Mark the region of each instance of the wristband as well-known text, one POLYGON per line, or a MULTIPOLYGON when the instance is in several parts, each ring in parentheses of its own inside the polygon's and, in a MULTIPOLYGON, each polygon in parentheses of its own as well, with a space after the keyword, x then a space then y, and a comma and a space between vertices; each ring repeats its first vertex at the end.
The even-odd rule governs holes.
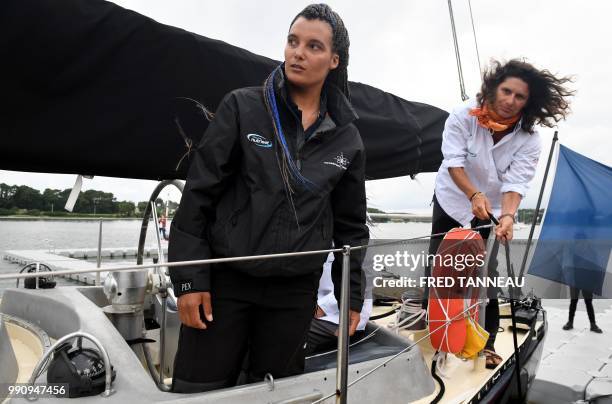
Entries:
POLYGON ((509 217, 511 218, 513 223, 515 223, 514 216, 514 215, 510 213, 505 213, 507 214, 503 214, 497 218, 499 219, 497 220, 501 220, 504 217, 509 217))

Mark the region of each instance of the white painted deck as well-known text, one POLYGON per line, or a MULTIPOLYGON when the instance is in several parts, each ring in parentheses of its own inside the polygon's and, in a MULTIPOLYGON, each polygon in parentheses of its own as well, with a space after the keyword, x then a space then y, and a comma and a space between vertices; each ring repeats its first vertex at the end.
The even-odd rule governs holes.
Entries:
MULTIPOLYGON (((612 300, 601 301, 605 309, 596 310, 596 321, 603 330, 603 334, 590 333, 588 320, 584 307, 583 299, 579 301, 574 323, 574 330, 566 331, 561 329, 567 320, 569 301, 564 299, 551 307, 545 304, 548 318, 548 333, 545 340, 542 361, 534 382, 529 391, 529 402, 533 404, 540 403, 583 403, 612 404, 612 300)), ((91 258, 97 256, 97 251, 93 249, 49 250, 14 250, 4 251, 3 259, 23 265, 38 261, 46 264, 54 270, 92 269, 96 268, 95 262, 86 261, 84 257, 91 258)), ((101 251, 104 258, 119 258, 136 257, 136 248, 108 248, 101 251)), ((82 283, 93 285, 95 281, 95 273, 86 273, 67 277, 82 283)), ((144 253, 148 257, 157 257, 157 249, 147 248, 144 253)), ((123 265, 120 263, 107 261, 104 265, 123 265)), ((106 272, 101 272, 101 280, 106 276, 106 272)), ((167 252, 166 245, 163 252, 167 252)))

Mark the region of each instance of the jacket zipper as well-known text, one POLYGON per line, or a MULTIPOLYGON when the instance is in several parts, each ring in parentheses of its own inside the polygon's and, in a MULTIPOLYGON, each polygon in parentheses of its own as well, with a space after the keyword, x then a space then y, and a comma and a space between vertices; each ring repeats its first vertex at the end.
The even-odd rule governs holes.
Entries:
POLYGON ((296 141, 296 164, 298 171, 302 172, 302 167, 300 155, 301 150, 306 142, 304 138, 305 134, 302 126, 300 121, 298 127, 298 131, 296 141), (299 138, 303 140, 300 142, 299 138))
MULTIPOLYGON (((319 132, 315 131, 309 138, 302 143, 301 148, 299 145, 296 149, 296 165, 299 171, 301 171, 301 160, 300 153, 307 143, 311 142, 312 140, 321 136, 321 135, 326 132, 319 132)), ((305 136, 305 134, 302 127, 299 131, 298 136, 302 136, 302 140, 305 136)))
POLYGON ((321 132, 316 131, 311 135, 309 139, 305 140, 305 132, 300 119, 291 110, 291 113, 296 120, 297 132, 296 144, 295 163, 298 171, 302 172, 302 163, 300 155, 301 150, 305 145, 307 143, 314 138, 319 136, 321 132), (301 143, 299 139, 302 139, 301 143))

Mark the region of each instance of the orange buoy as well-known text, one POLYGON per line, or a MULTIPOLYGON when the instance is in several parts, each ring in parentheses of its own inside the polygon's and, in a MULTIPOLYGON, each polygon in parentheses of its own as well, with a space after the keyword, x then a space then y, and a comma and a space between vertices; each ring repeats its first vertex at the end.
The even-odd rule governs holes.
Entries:
POLYGON ((472 317, 476 322, 478 317, 478 309, 476 305, 462 315, 460 314, 476 303, 478 298, 478 288, 466 287, 467 279, 477 276, 479 265, 484 261, 485 248, 484 241, 478 232, 469 229, 455 228, 448 232, 442 240, 432 263, 432 271, 431 275, 433 284, 430 288, 428 306, 428 312, 430 339, 432 346, 439 351, 456 354, 462 351, 466 341, 466 317, 472 317))

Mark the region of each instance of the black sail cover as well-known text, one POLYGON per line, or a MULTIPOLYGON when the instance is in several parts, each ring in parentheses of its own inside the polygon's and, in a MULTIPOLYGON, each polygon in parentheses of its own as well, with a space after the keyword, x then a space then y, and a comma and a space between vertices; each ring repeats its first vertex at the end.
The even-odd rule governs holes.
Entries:
MULTIPOLYGON (((196 100, 213 112, 225 93, 240 87, 259 85, 279 62, 222 42, 159 23, 149 18, 111 3, 99 0, 3 0, 0 5, 0 84, 2 104, 0 111, 0 169, 54 173, 68 173, 157 180, 185 177, 189 166, 188 145, 196 147, 208 124, 203 113, 191 99, 196 100), (178 129, 177 122, 181 125, 185 138, 178 129)), ((364 84, 351 82, 352 102, 359 116, 357 123, 366 148, 368 179, 380 179, 437 170, 441 160, 441 135, 447 112, 422 103, 411 102, 364 84)))

